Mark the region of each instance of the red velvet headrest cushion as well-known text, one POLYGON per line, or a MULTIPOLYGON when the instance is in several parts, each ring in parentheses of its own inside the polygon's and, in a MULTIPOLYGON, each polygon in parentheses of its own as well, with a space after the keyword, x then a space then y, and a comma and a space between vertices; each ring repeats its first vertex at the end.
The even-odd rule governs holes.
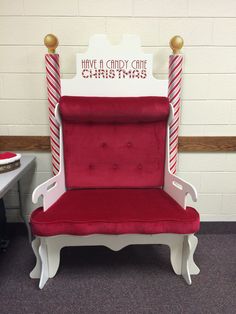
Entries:
POLYGON ((63 96, 60 101, 60 111, 63 121, 87 123, 89 122, 100 123, 126 123, 149 122, 153 122, 167 120, 169 115, 169 103, 168 98, 151 96, 147 97, 93 97, 71 96, 63 96))

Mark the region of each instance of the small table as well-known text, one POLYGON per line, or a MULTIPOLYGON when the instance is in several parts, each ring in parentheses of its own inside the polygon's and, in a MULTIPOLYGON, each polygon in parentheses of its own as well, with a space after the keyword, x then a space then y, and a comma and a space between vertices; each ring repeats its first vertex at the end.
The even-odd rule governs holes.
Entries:
POLYGON ((31 243, 31 232, 30 228, 29 223, 26 217, 25 212, 23 209, 22 198, 22 193, 21 189, 20 180, 30 169, 33 165, 35 161, 35 156, 22 156, 21 159, 21 166, 18 168, 14 170, 4 173, 0 174, 0 232, 4 234, 6 227, 6 221, 5 208, 3 200, 3 196, 13 187, 16 182, 18 186, 19 199, 19 203, 20 215, 26 225, 28 233, 29 240, 31 243))

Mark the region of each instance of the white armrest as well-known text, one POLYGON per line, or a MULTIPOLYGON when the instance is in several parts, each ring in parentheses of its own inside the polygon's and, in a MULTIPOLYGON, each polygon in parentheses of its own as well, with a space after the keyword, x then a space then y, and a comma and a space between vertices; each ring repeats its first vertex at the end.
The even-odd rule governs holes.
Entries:
POLYGON ((180 204, 180 206, 186 209, 186 199, 187 193, 191 195, 193 201, 196 202, 197 200, 197 192, 194 186, 190 184, 184 180, 169 172, 165 174, 165 179, 164 190, 174 199, 180 204))
POLYGON ((58 103, 55 108, 55 116, 57 121, 60 128, 60 170, 58 174, 40 185, 33 191, 32 197, 32 201, 35 205, 38 201, 38 199, 42 194, 43 198, 43 210, 46 211, 52 204, 56 202, 59 197, 66 191, 65 183, 64 168, 63 147, 61 121, 60 117, 58 103))
POLYGON ((42 194, 43 198, 43 208, 45 212, 65 191, 64 175, 63 177, 61 173, 60 173, 55 176, 51 178, 37 187, 33 192, 32 197, 32 201, 35 205, 38 201, 38 199, 42 194))

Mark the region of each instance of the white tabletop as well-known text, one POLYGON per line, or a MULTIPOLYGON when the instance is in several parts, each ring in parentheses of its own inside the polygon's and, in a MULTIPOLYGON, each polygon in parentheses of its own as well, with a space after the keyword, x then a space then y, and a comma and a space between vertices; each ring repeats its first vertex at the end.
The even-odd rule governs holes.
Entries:
POLYGON ((29 169, 33 164, 35 160, 35 156, 22 156, 21 159, 21 166, 18 168, 14 170, 0 174, 0 198, 2 198, 13 186, 29 169))

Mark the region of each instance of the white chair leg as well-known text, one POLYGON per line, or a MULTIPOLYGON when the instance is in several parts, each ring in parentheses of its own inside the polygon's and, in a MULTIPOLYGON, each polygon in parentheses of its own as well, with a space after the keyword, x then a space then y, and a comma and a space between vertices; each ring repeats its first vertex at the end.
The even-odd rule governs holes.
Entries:
POLYGON ((189 236, 187 235, 185 236, 184 237, 183 243, 182 258, 182 270, 181 272, 183 277, 187 283, 187 284, 191 285, 192 282, 191 279, 189 268, 190 250, 190 245, 189 236))
POLYGON ((49 278, 53 278, 56 274, 58 270, 60 262, 60 249, 56 244, 52 242, 48 242, 47 248, 48 254, 48 262, 49 274, 49 278))
POLYGON ((170 245, 170 256, 171 264, 175 273, 178 275, 181 275, 182 267, 182 254, 183 240, 184 236, 182 237, 176 237, 175 241, 170 245))
POLYGON ((40 238, 36 237, 32 242, 32 248, 36 258, 36 264, 34 268, 33 269, 30 274, 30 278, 35 279, 36 279, 40 278, 41 272, 41 268, 42 264, 41 263, 41 259, 39 255, 40 238))
POLYGON ((48 263, 48 256, 46 240, 45 239, 41 239, 41 243, 39 247, 39 254, 41 259, 42 267, 40 279, 39 286, 40 289, 42 289, 46 283, 49 278, 48 263))
POLYGON ((191 235, 189 235, 190 250, 189 265, 189 270, 191 275, 196 275, 200 273, 200 270, 196 264, 194 260, 194 253, 196 249, 198 242, 198 238, 193 234, 191 235))

